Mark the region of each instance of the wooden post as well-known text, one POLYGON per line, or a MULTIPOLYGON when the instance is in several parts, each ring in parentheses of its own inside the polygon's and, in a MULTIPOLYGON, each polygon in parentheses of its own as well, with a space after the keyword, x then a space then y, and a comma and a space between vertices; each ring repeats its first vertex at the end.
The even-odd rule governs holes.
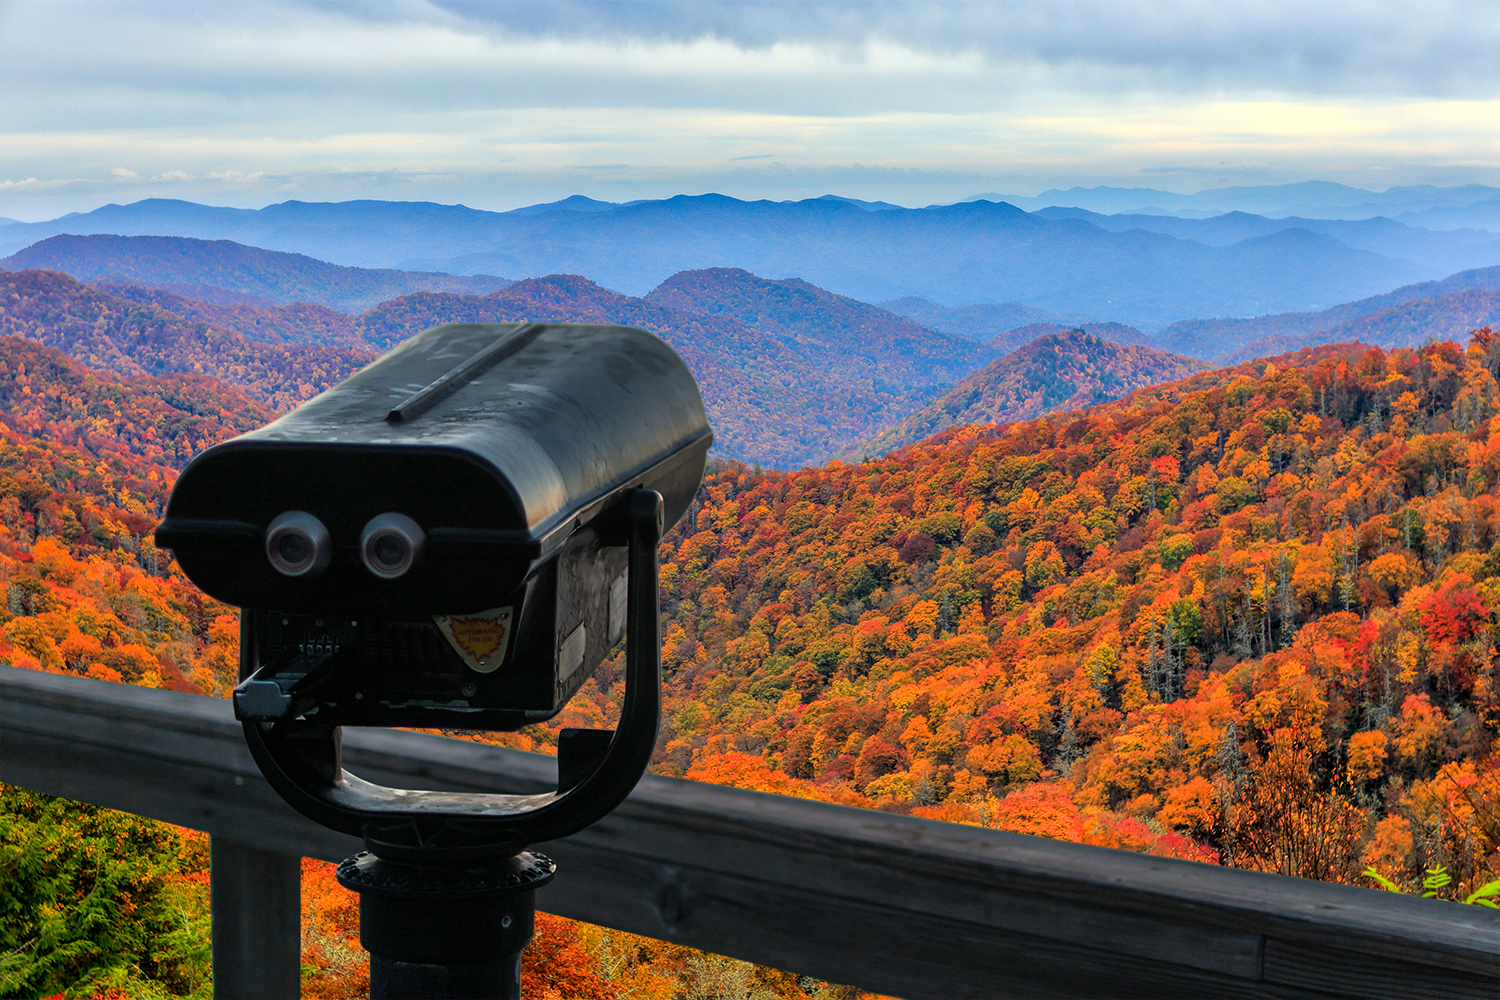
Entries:
POLYGON ((215 835, 210 838, 211 872, 212 951, 215 1000, 297 1000, 300 996, 300 861, 299 857, 251 848, 215 835))

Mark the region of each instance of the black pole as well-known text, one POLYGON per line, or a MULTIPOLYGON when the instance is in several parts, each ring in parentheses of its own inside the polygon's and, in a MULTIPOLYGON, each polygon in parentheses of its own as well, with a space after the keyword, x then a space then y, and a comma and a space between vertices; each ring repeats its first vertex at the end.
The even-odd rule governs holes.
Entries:
POLYGON ((520 956, 534 934, 534 890, 552 879, 556 864, 541 854, 526 852, 488 864, 440 865, 396 863, 365 852, 343 861, 336 870, 339 883, 360 894, 360 941, 370 955, 370 1000, 520 1000, 520 956))

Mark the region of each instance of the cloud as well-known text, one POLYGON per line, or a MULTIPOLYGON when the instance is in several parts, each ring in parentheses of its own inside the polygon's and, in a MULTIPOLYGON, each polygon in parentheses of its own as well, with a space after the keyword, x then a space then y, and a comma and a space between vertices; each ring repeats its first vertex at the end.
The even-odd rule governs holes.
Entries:
POLYGON ((1184 188, 1324 176, 1357 184, 1377 175, 1387 183, 1500 181, 1499 3, 1434 0, 1415 10, 1386 0, 1228 3, 1175 0, 968 3, 596 2, 277 2, 195 5, 120 1, 111 3, 0 2, 0 176, 172 182, 175 195, 249 201, 290 181, 305 198, 426 197, 501 207, 578 192, 624 200, 715 188, 754 198, 836 193, 918 204, 990 190, 1114 183, 1156 169, 1184 188))
POLYGON ((1209 84, 1230 89, 1352 93, 1389 87, 1408 94, 1494 93, 1493 54, 1500 45, 1500 6, 1486 0, 1427 0, 1419 9, 1401 0, 1326 0, 1322 3, 1271 2, 1221 3, 1208 0, 1079 0, 1039 3, 1034 0, 935 2, 713 2, 702 0, 621 3, 616 0, 438 0, 430 5, 456 23, 528 38, 686 43, 713 38, 753 52, 804 42, 853 53, 874 43, 895 43, 917 52, 945 55, 978 51, 990 65, 1043 65, 1076 73, 1081 85, 1120 73, 1163 86, 1192 87, 1209 84))
POLYGON ((0 193, 55 191, 61 189, 93 186, 97 184, 96 180, 88 178, 49 178, 43 179, 34 176, 21 180, 0 180, 0 193))
MULTIPOLYGON (((250 184, 258 181, 265 177, 265 171, 246 172, 232 169, 231 170, 209 171, 208 176, 212 179, 237 184, 250 184)), ((182 176, 186 180, 186 175, 182 176)))
MULTIPOLYGON (((558 106, 713 106, 795 113, 867 113, 899 109, 970 110, 1057 94, 1074 97, 1141 93, 1490 99, 1500 95, 1492 60, 1500 47, 1500 3, 1432 0, 1420 9, 1387 0, 1255 3, 1077 0, 1073 2, 713 3, 509 0, 501 3, 241 3, 188 8, 176 3, 18 3, 0 45, 11 83, 33 93, 106 89, 106 101, 73 112, 105 120, 176 111, 233 122, 288 110, 276 100, 294 95, 310 112, 333 105, 383 104, 399 109, 558 106)), ((12 102, 7 114, 25 117, 26 107, 12 102)))

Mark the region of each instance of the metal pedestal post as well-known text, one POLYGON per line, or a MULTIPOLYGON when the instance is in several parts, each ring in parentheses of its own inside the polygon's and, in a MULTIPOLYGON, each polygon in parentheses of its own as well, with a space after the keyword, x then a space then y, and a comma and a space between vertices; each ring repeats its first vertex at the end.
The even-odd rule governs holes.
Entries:
POLYGON ((370 1000, 520 1000, 520 958, 534 931, 534 890, 551 880, 556 865, 545 856, 529 851, 490 865, 430 865, 393 862, 366 852, 345 860, 336 869, 339 883, 360 894, 360 941, 370 954, 370 1000))

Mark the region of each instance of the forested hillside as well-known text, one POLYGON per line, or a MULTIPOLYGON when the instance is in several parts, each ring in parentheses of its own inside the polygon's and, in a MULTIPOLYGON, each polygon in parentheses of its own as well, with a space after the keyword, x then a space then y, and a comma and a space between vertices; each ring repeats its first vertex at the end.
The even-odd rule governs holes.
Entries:
POLYGON ((1071 327, 1050 323, 1034 323, 1013 329, 992 338, 988 342, 993 349, 1007 353, 1020 349, 1039 338, 1067 333, 1072 330, 1080 330, 1101 340, 1122 345, 1153 345, 1153 340, 1135 328, 1117 323, 1086 322, 1071 327))
POLYGON ((129 454, 163 466, 180 467, 205 447, 268 423, 275 414, 241 390, 201 375, 132 376, 128 384, 110 373, 90 370, 57 350, 20 337, 0 336, 0 422, 42 444, 74 445, 101 457, 129 454))
POLYGON ((308 304, 266 307, 242 303, 221 306, 162 291, 115 285, 88 286, 58 271, 0 272, 0 335, 23 336, 60 349, 93 368, 130 376, 184 372, 208 375, 236 385, 276 411, 284 411, 334 384, 408 337, 440 323, 538 321, 630 324, 650 330, 671 343, 689 364, 702 387, 716 435, 716 454, 783 467, 823 460, 918 409, 954 379, 992 355, 981 345, 953 340, 872 307, 840 301, 809 286, 798 286, 798 295, 837 306, 833 319, 815 313, 800 315, 801 327, 751 328, 728 316, 708 315, 614 294, 574 275, 522 281, 489 297, 425 291, 397 298, 355 317, 308 304), (838 331, 836 320, 853 312, 864 322, 852 331, 838 331))
POLYGON ((1012 330, 1032 324, 1081 324, 1092 321, 1092 317, 1082 315, 1061 316, 1015 302, 977 304, 959 307, 944 306, 923 298, 910 296, 879 303, 883 308, 912 319, 928 327, 972 339, 988 342, 1012 330))
MULTIPOLYGON (((0 612, 0 663, 223 696, 233 684, 238 622, 234 611, 205 597, 173 571, 169 558, 155 549, 150 536, 159 521, 176 469, 143 458, 100 437, 81 435, 77 447, 22 435, 8 425, 0 428, 0 580, 6 588, 6 605, 0 612)), ((40 394, 63 394, 72 374, 64 367, 56 384, 48 385, 41 364, 24 373, 12 356, 2 377, 40 394)), ((238 431, 206 424, 195 446, 203 448, 238 431)), ((107 397, 118 385, 87 386, 84 396, 107 397)), ((136 413, 152 416, 149 399, 137 405, 136 413)), ((151 423, 143 421, 142 436, 150 436, 151 423)))
MULTIPOLYGON (((1406 285, 1383 294, 1341 304, 1321 311, 1257 316, 1250 318, 1218 318, 1181 320, 1153 333, 1155 347, 1223 363, 1278 353, 1311 345, 1304 338, 1404 304, 1465 291, 1500 289, 1500 266, 1461 271, 1443 279, 1406 285)), ((1419 330, 1407 342, 1385 346, 1415 346, 1428 338, 1428 330, 1419 330)), ((1456 328, 1429 331, 1435 339, 1449 339, 1460 333, 1456 328)), ((1350 336, 1320 341, 1326 343, 1359 338, 1350 336)))
POLYGON ((244 301, 228 302, 211 302, 141 285, 96 283, 94 287, 115 297, 157 307, 187 319, 206 323, 236 332, 248 340, 277 343, 338 344, 367 347, 361 338, 361 327, 356 317, 320 305, 302 302, 285 305, 244 301))
POLYGON ((1007 423, 1063 410, 1076 410, 1124 395, 1144 386, 1177 380, 1208 366, 1203 362, 1143 347, 1110 343, 1082 329, 1045 333, 965 379, 923 409, 856 448, 859 455, 881 455, 955 425, 1007 423))
POLYGON ((256 342, 230 330, 171 312, 153 304, 120 298, 81 283, 62 273, 47 271, 0 272, 0 335, 20 336, 57 348, 88 367, 131 377, 177 373, 204 374, 242 387, 246 393, 278 412, 291 408, 352 373, 377 356, 370 348, 354 346, 302 345, 256 342))
POLYGON ((647 295, 648 301, 689 312, 729 317, 796 350, 811 364, 836 364, 846 377, 903 386, 957 381, 994 353, 965 339, 952 337, 874 305, 839 296, 798 279, 769 280, 739 269, 714 268, 676 273, 647 295))
MULTIPOLYGON (((1194 376, 1086 410, 1013 424, 1001 432, 959 428, 877 460, 783 473, 716 465, 689 514, 663 544, 665 711, 658 772, 1140 851, 1363 884, 1366 865, 1407 890, 1441 864, 1456 898, 1500 874, 1493 611, 1500 598, 1500 338, 1482 330, 1467 349, 1449 343, 1389 352, 1342 344, 1194 376)), ((234 679, 237 632, 233 611, 196 593, 148 539, 175 471, 139 456, 124 424, 139 419, 170 440, 206 444, 256 418, 254 404, 205 380, 161 381, 128 407, 120 382, 84 371, 46 348, 10 341, 0 371, 21 433, 0 426, 0 660, 25 667, 224 696, 234 679), (170 430, 191 409, 198 422, 170 430), (45 439, 75 433, 77 446, 45 439)), ((739 969, 662 945, 544 921, 541 947, 559 950, 574 995, 671 997, 700 977, 739 969)), ((190 836, 143 827, 119 862, 141 876, 136 927, 202 927, 202 846, 190 836)), ((359 985, 348 903, 316 865, 307 874, 309 990, 329 997, 359 985)), ((84 966, 96 980, 184 993, 205 974, 200 931, 177 936, 172 952, 128 935, 84 966), (171 960, 155 968, 138 961, 151 947, 171 960)), ((113 830, 101 812, 64 813, 25 795, 8 803, 0 853, 13 858, 23 842, 60 844, 77 829, 113 830)), ((552 725, 490 740, 550 751, 560 726, 609 723, 620 665, 610 662, 552 725)), ((760 969, 753 980, 787 998, 815 996, 813 986, 760 969)), ((44 986, 67 972, 28 964, 44 986)), ((143 452, 176 465, 178 446, 143 452)))
POLYGON ((1317 332, 1294 338, 1279 335, 1255 341, 1233 352, 1226 360, 1238 361, 1286 350, 1326 343, 1359 341, 1384 347, 1414 346, 1429 340, 1461 339, 1464 333, 1472 329, 1500 324, 1500 290, 1471 289, 1407 301, 1378 311, 1358 316, 1317 332))
POLYGON ((282 303, 311 302, 343 310, 363 310, 386 299, 420 289, 484 294, 508 284, 507 280, 486 275, 456 276, 448 274, 344 267, 303 255, 268 250, 224 240, 210 241, 172 236, 59 235, 40 241, 0 261, 0 266, 12 270, 47 269, 62 271, 82 280, 129 281, 203 297, 202 289, 216 289, 282 303))
POLYGON ((419 293, 385 303, 360 317, 364 339, 383 349, 439 322, 549 321, 630 324, 658 334, 681 354, 700 384, 716 438, 714 454, 783 467, 824 460, 921 407, 946 384, 990 356, 982 345, 960 342, 860 303, 851 303, 801 283, 763 282, 751 275, 695 272, 682 278, 693 281, 696 299, 678 290, 661 298, 686 305, 691 301, 711 302, 710 285, 725 298, 735 297, 750 326, 725 310, 719 315, 613 293, 577 276, 557 275, 518 282, 488 297, 474 297, 419 293), (800 312, 776 308, 788 292, 800 300, 800 312))
POLYGON ((1148 334, 1119 323, 1098 323, 1086 317, 1056 318, 1014 303, 973 305, 954 309, 911 298, 885 303, 886 307, 938 329, 984 339, 1000 351, 1011 351, 1047 333, 1059 331, 1062 322, 1116 343, 1140 344, 1225 365, 1322 344, 1357 340, 1385 347, 1414 347, 1430 339, 1461 339, 1469 330, 1500 322, 1495 303, 1500 285, 1500 266, 1461 271, 1441 280, 1406 285, 1389 292, 1315 312, 1180 320, 1148 334))
MULTIPOLYGON (((1202 374, 1088 410, 1021 423, 997 433, 962 428, 881 459, 783 474, 719 466, 662 549, 668 699, 659 766, 668 773, 1069 839, 1363 885, 1366 865, 1408 891, 1439 865, 1454 879, 1442 895, 1456 899, 1500 874, 1500 707, 1495 686, 1496 605, 1500 598, 1500 338, 1481 330, 1467 350, 1451 343, 1388 352, 1345 344, 1202 374)), ((571 725, 610 718, 614 674, 607 668, 568 713, 571 725)))

